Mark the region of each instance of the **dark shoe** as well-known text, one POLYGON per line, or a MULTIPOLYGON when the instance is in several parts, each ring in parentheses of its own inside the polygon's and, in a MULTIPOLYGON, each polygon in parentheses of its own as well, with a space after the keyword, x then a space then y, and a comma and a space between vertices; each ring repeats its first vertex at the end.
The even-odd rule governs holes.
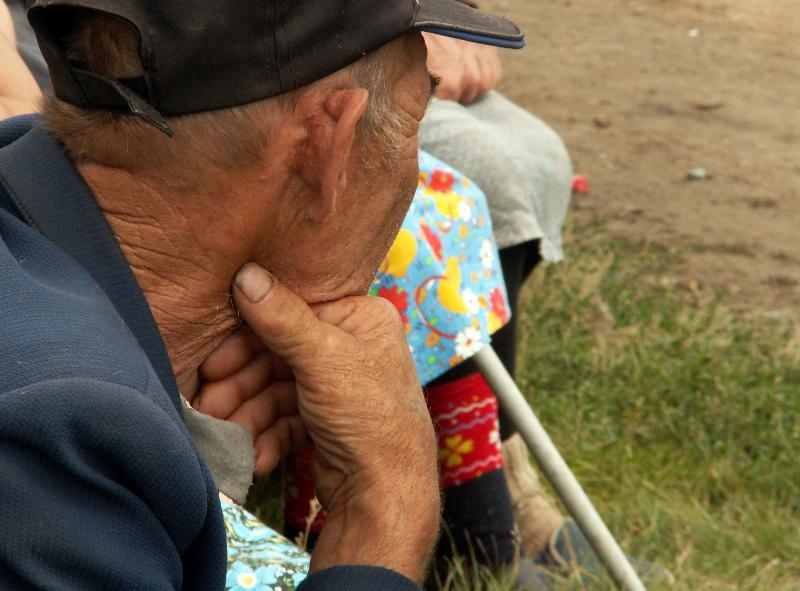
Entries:
MULTIPOLYGON (((552 537, 547 548, 536 561, 545 566, 555 567, 563 574, 567 576, 578 571, 596 580, 602 580, 606 572, 604 565, 593 549, 577 523, 572 520, 567 520, 564 524, 552 537)), ((646 582, 672 585, 675 581, 674 576, 665 568, 657 564, 636 558, 626 554, 628 559, 641 578, 646 582)))

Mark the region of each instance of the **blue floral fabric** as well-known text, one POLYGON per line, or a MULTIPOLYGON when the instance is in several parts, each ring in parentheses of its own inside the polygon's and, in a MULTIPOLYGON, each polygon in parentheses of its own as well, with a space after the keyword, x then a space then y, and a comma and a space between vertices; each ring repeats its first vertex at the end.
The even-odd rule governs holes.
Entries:
POLYGON ((370 293, 391 301, 401 314, 420 380, 424 385, 470 357, 490 342, 490 335, 508 322, 510 315, 504 281, 486 199, 482 191, 467 178, 427 153, 419 152, 420 176, 418 189, 400 232, 380 268, 370 293))
POLYGON ((228 571, 225 589, 232 591, 292 591, 306 578, 310 562, 310 556, 287 539, 265 525, 244 509, 221 498, 221 502, 227 535, 228 571))

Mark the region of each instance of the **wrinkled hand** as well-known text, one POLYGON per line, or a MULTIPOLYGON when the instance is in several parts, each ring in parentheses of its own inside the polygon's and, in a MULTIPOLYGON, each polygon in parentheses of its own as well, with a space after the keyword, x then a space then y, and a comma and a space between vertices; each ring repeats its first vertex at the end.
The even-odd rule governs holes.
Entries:
POLYGON ((41 94, 34 78, 17 52, 13 23, 6 2, 0 2, 0 120, 16 115, 34 112, 38 110, 41 94))
POLYGON ((227 338, 218 349, 209 356, 199 369, 203 385, 191 403, 196 410, 219 419, 226 420, 239 424, 250 432, 256 454, 255 471, 256 476, 264 476, 276 468, 280 460, 291 451, 307 446, 310 441, 303 421, 298 410, 294 377, 284 362, 267 350, 253 334, 245 330, 239 330, 227 338))
POLYGON ((437 98, 455 101, 467 105, 497 86, 502 78, 502 65, 497 48, 450 38, 438 35, 423 33, 428 50, 428 69, 441 80, 435 94, 437 98))
POLYGON ((238 272, 233 295, 242 317, 270 353, 282 359, 294 377, 299 412, 316 447, 313 469, 316 490, 328 517, 312 557, 312 570, 339 564, 365 564, 387 567, 421 581, 438 529, 439 500, 435 436, 399 317, 392 304, 378 298, 352 297, 311 307, 252 262, 238 272))
POLYGON ((16 37, 12 19, 9 8, 5 2, 0 4, 0 35, 4 36, 10 44, 16 44, 16 37))

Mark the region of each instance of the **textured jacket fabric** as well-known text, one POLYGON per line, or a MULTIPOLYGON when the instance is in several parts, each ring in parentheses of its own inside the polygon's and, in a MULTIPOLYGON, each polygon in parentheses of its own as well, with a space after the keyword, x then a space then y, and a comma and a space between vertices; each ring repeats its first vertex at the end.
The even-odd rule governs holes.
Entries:
MULTIPOLYGON (((217 487, 181 419, 179 394, 163 342, 139 286, 91 194, 61 148, 29 116, 0 123, 0 588, 52 590, 222 590, 226 582, 226 540, 217 487)), ((314 573, 300 589, 418 589, 410 580, 388 570, 365 567, 342 567, 314 573)))

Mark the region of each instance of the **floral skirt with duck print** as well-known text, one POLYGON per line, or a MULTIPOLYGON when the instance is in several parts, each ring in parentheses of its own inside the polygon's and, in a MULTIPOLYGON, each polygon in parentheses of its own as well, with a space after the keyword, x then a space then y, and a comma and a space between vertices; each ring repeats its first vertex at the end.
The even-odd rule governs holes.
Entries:
POLYGON ((475 354, 490 341, 490 335, 507 323, 510 317, 505 286, 486 198, 482 191, 465 176, 425 152, 419 152, 420 177, 417 192, 401 229, 379 271, 369 293, 393 302, 402 317, 420 381, 426 384, 475 354))
MULTIPOLYGON (((411 350, 421 382, 426 384, 473 355, 490 341, 490 335, 507 323, 510 317, 504 282, 485 196, 479 188, 458 172, 424 152, 420 152, 420 177, 417 192, 402 228, 380 268, 370 292, 393 303, 402 316, 411 350)), ((228 553, 227 591, 287 591, 295 589, 307 575, 310 561, 309 555, 242 508, 221 497, 227 533, 228 553)))

